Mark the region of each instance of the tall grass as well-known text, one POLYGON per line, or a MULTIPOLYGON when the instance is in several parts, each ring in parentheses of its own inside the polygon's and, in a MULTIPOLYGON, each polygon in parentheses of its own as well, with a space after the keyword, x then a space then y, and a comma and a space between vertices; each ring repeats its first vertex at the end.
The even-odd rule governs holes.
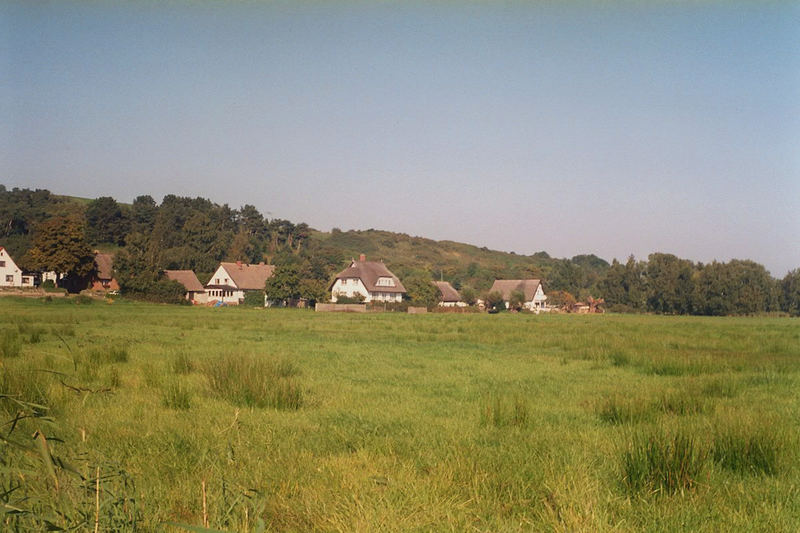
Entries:
POLYGON ((482 426, 486 426, 503 427, 508 426, 521 427, 526 425, 530 418, 528 402, 519 394, 508 397, 500 394, 495 394, 484 399, 481 405, 480 414, 480 422, 482 426))
POLYGON ((179 381, 173 381, 167 385, 162 397, 162 404, 168 408, 178 410, 188 410, 191 405, 191 391, 183 384, 179 381))
POLYGON ((672 493, 694 488, 705 464, 707 453, 700 449, 694 437, 680 432, 670 435, 658 431, 649 434, 635 436, 622 456, 623 483, 630 492, 644 491, 648 493, 672 493))
POLYGON ((106 346, 98 348, 89 351, 88 358, 91 362, 97 364, 120 363, 126 363, 129 359, 129 354, 127 346, 106 346))
POLYGON ((194 363, 188 355, 184 352, 180 352, 172 359, 172 370, 175 374, 184 375, 191 373, 194 369, 195 366, 194 363))
POLYGON ((219 397, 239 406, 256 407, 271 407, 279 409, 294 410, 299 409, 303 404, 303 390, 295 378, 299 373, 299 369, 292 363, 284 360, 274 361, 269 359, 240 356, 236 355, 208 361, 200 368, 207 378, 210 389, 219 397))
POLYGON ((0 355, 4 358, 8 358, 19 357, 21 350, 21 342, 19 333, 15 330, 7 329, 0 334, 0 355))

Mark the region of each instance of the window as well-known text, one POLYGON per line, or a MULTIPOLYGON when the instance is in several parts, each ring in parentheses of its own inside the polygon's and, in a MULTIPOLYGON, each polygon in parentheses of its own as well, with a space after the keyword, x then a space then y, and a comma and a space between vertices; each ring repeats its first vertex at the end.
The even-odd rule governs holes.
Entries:
POLYGON ((0 261, 0 267, 4 267, 6 266, 6 262, 4 261, 0 261))
POLYGON ((218 285, 220 284, 220 279, 218 278, 215 279, 215 284, 218 285))
POLYGON ((376 285, 379 286, 386 286, 391 287, 395 286, 394 280, 391 278, 386 277, 382 277, 377 280, 376 285))
POLYGON ((6 275, 6 282, 13 282, 13 275, 6 275))
POLYGON ((31 282, 31 278, 29 277, 22 277, 22 283, 25 284, 30 284, 31 282))

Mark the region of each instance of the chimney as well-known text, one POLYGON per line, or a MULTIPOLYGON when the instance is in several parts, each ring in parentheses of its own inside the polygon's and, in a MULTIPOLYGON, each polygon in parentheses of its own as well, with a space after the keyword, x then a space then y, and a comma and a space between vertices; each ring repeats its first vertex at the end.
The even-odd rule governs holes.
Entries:
POLYGON ((359 259, 360 262, 364 262, 366 261, 366 257, 364 253, 360 254, 359 259))
POLYGON ((236 261, 236 263, 240 270, 242 270, 242 263, 239 259, 239 261, 236 261))

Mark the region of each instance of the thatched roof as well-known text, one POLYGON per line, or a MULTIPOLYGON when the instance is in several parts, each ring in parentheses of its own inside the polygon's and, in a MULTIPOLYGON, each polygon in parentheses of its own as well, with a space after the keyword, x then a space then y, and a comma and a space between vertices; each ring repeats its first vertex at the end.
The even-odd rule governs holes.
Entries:
POLYGON ((508 301, 512 292, 519 291, 523 293, 525 297, 525 301, 532 301, 536 293, 537 289, 541 284, 540 280, 536 279, 528 279, 526 280, 495 280, 489 292, 493 292, 498 291, 502 294, 505 301, 508 301))
POLYGON ((95 254, 94 261, 96 266, 97 278, 101 280, 111 280, 113 277, 113 255, 110 254, 97 252, 95 254))
POLYGON ((273 276, 275 267, 272 265, 266 265, 262 263, 256 264, 248 264, 237 262, 222 262, 221 265, 229 275, 231 279, 238 289, 245 290, 263 290, 267 279, 273 276))
POLYGON ((356 278, 360 279, 369 292, 401 293, 405 293, 406 290, 400 281, 382 262, 364 261, 355 261, 354 259, 349 267, 340 272, 335 279, 339 279, 356 278), (378 278, 390 278, 393 282, 393 286, 381 285, 377 285, 378 278))
POLYGON ((193 271, 191 270, 165 270, 164 273, 167 279, 179 282, 183 285, 188 292, 200 292, 204 291, 204 288, 193 271))
POLYGON ((460 294, 452 286, 449 282, 443 281, 433 281, 434 284, 438 289, 440 293, 440 300, 443 302, 460 302, 461 300, 460 294))

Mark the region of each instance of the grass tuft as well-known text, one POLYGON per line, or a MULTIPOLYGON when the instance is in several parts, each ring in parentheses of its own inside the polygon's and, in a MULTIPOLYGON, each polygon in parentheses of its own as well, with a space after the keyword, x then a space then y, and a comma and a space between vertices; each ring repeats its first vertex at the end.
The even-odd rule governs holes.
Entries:
POLYGON ((778 472, 779 457, 782 446, 781 438, 772 431, 764 430, 758 430, 750 434, 740 429, 728 428, 715 434, 711 453, 713 460, 725 469, 741 474, 760 474, 773 475, 778 472))
POLYGON ((171 368, 172 366, 173 373, 181 375, 189 374, 194 371, 195 367, 194 363, 188 355, 184 352, 180 352, 173 358, 171 368))
POLYGON ((95 364, 124 363, 129 360, 129 354, 126 346, 107 346, 105 347, 91 350, 88 357, 91 362, 95 364))
POLYGON ((519 427, 526 426, 530 418, 528 402, 521 396, 516 395, 509 399, 499 395, 495 395, 486 399, 481 407, 480 416, 480 421, 482 426, 506 427, 506 426, 519 427))
POLYGON ((231 356, 207 362, 201 369, 207 378, 211 390, 218 396, 236 405, 251 407, 272 407, 277 409, 296 410, 303 406, 303 395, 301 387, 294 378, 299 372, 296 366, 288 361, 276 361, 239 356, 231 356))
POLYGON ((647 403, 635 398, 623 398, 619 396, 613 396, 606 399, 597 406, 596 411, 599 418, 604 422, 617 425, 635 423, 643 421, 650 417, 650 409, 647 403))
POLYGON ((22 343, 18 332, 13 330, 5 330, 0 337, 0 354, 4 358, 10 358, 17 357, 20 355, 22 343))
POLYGON ((175 381, 168 384, 164 392, 162 399, 162 404, 168 408, 178 410, 189 410, 191 403, 191 393, 189 389, 179 382, 175 381))
POLYGON ((658 432, 643 436, 636 436, 622 456, 623 483, 629 492, 670 493, 691 489, 695 486, 706 462, 707 453, 700 449, 693 437, 682 433, 670 435, 658 432))

